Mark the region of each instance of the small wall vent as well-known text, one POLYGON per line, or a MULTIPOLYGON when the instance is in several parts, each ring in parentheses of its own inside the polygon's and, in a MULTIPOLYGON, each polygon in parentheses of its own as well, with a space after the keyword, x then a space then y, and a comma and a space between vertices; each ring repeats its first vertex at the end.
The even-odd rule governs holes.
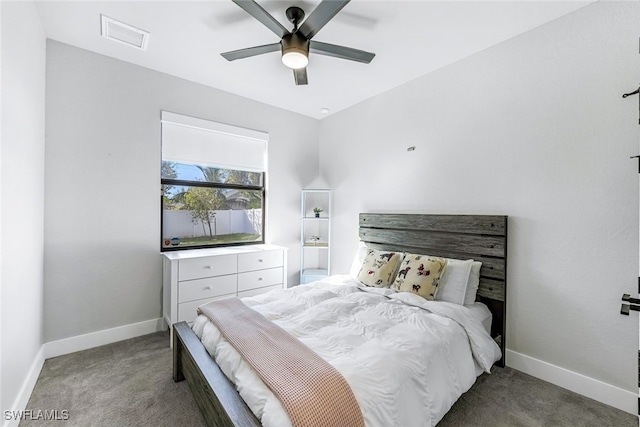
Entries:
POLYGON ((146 50, 150 33, 148 32, 108 17, 104 15, 101 15, 101 35, 104 37, 142 50, 146 50))

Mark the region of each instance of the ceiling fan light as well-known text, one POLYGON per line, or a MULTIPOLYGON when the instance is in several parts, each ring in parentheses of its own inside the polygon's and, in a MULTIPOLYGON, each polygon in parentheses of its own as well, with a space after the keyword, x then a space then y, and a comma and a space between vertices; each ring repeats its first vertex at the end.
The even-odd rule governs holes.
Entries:
POLYGON ((281 41, 282 51, 282 61, 285 66, 294 69, 298 69, 306 67, 308 63, 309 46, 309 42, 305 37, 295 31, 294 33, 290 33, 284 36, 281 41))
POLYGON ((308 63, 308 58, 307 54, 304 50, 295 48, 289 48, 283 52, 282 57, 282 61, 284 65, 290 68, 294 69, 298 69, 306 67, 308 63))

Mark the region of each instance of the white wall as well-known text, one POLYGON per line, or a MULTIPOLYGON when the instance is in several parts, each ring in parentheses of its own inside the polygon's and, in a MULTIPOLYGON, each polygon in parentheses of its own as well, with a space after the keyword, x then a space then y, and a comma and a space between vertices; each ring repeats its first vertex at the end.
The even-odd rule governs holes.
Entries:
POLYGON ((160 196, 160 112, 164 110, 270 133, 268 152, 269 161, 267 222, 269 242, 289 246, 290 267, 287 280, 298 283, 299 236, 298 222, 301 191, 318 173, 318 121, 191 82, 49 40, 47 44, 45 238, 45 341, 51 341, 161 317, 160 196))
POLYGON ((347 272, 356 249, 359 212, 399 212, 509 214, 507 346, 514 356, 521 354, 586 376, 623 390, 627 406, 635 407, 638 337, 638 316, 620 316, 621 294, 636 292, 638 267, 638 165, 628 157, 639 153, 638 98, 623 100, 620 95, 637 87, 640 69, 638 50, 640 4, 636 2, 599 2, 327 118, 320 123, 320 171, 334 191, 334 218, 332 264, 334 273, 347 272), (417 146, 414 152, 406 152, 408 146, 417 146))
POLYGON ((33 2, 1 2, 2 73, 1 80, 2 90, 0 168, 1 220, 1 319, 1 392, 0 407, 3 411, 18 408, 27 400, 33 385, 29 383, 39 371, 38 355, 43 342, 43 242, 45 110, 45 35, 33 2))

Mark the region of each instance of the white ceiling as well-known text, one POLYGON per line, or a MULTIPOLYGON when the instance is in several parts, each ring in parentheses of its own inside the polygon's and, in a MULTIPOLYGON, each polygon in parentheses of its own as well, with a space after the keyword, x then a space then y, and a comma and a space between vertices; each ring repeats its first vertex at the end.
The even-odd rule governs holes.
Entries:
MULTIPOLYGON (((369 65, 329 57, 311 54, 308 69, 309 86, 298 86, 294 84, 292 71, 283 65, 277 52, 230 62, 221 57, 219 53, 247 47, 278 42, 278 37, 230 0, 186 1, 144 1, 39 1, 37 5, 47 37, 62 42, 249 98, 319 119, 326 116, 320 112, 322 107, 329 108, 331 114, 539 26, 586 5, 593 1, 412 1, 353 0, 315 36, 314 40, 343 45, 376 53, 375 57, 369 65), (103 38, 100 34, 100 18, 102 14, 150 32, 148 49, 143 51, 103 38)), ((301 7, 308 17, 320 0, 289 1, 258 0, 259 4, 287 28, 292 28, 285 16, 285 8, 294 5, 301 7)))

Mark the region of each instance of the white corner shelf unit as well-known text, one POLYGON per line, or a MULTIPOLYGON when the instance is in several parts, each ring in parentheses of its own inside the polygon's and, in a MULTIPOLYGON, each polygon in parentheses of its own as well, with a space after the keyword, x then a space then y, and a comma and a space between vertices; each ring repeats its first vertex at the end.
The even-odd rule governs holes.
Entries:
POLYGON ((304 284, 319 280, 330 275, 331 216, 332 210, 332 192, 328 189, 306 189, 302 191, 301 204, 301 263, 300 284, 304 284), (314 213, 317 209, 322 210, 318 214, 314 213))

